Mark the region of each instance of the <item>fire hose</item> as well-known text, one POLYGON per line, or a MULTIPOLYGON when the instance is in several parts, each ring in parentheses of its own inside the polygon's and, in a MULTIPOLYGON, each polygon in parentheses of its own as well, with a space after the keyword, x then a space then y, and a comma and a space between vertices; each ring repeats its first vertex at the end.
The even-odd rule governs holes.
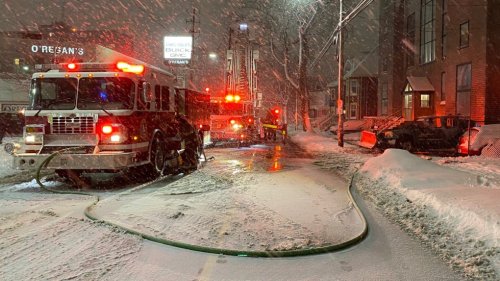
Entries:
MULTIPOLYGON (((353 179, 356 173, 354 173, 349 182, 348 191, 348 195, 365 226, 361 232, 350 240, 337 244, 313 248, 293 250, 271 251, 258 251, 238 250, 203 246, 176 241, 157 237, 114 223, 100 219, 91 213, 91 209, 96 206, 100 200, 100 196, 91 193, 75 191, 67 191, 50 189, 43 184, 40 179, 41 170, 48 165, 51 160, 58 155, 64 152, 70 151, 74 149, 78 149, 78 147, 60 150, 53 153, 40 164, 36 172, 36 181, 41 189, 49 192, 61 194, 72 194, 90 196, 94 198, 93 202, 85 208, 84 215, 91 220, 112 227, 119 229, 129 234, 136 235, 144 239, 162 244, 194 251, 242 257, 288 257, 321 254, 340 250, 357 243, 363 240, 366 236, 368 232, 368 228, 366 220, 353 198, 351 192, 353 179)), ((134 188, 136 190, 144 186, 149 185, 166 177, 165 175, 151 182, 145 183, 138 187, 134 188)))

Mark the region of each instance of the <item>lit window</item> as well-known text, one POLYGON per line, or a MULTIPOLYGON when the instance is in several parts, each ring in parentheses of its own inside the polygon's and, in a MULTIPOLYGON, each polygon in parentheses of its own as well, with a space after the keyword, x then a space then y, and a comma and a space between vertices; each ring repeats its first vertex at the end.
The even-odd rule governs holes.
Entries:
POLYGON ((421 105, 420 103, 421 108, 429 108, 430 106, 430 95, 428 94, 421 94, 420 99, 421 105))

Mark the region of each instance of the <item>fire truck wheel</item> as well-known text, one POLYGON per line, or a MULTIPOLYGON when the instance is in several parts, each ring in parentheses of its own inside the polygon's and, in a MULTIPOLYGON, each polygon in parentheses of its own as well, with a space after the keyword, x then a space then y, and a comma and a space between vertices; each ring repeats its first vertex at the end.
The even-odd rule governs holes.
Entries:
POLYGON ((197 147, 195 148, 186 148, 184 152, 182 154, 183 165, 182 165, 181 169, 183 172, 187 172, 195 170, 198 168, 199 160, 198 149, 197 147))
POLYGON ((154 139, 152 143, 150 159, 151 163, 147 166, 151 166, 147 169, 150 174, 149 177, 154 178, 158 177, 164 169, 166 152, 165 151, 165 144, 161 136, 157 135, 154 139))

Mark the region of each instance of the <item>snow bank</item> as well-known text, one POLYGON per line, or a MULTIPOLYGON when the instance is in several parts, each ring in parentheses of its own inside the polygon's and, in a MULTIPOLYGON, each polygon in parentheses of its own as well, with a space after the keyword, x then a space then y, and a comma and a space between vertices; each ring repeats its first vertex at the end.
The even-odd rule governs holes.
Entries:
POLYGON ((370 199, 389 217, 397 222, 405 229, 420 238, 454 266, 462 267, 470 277, 491 279, 498 275, 500 268, 500 205, 498 201, 500 197, 500 189, 496 188, 485 187, 481 177, 471 173, 445 167, 411 154, 403 150, 389 149, 379 156, 368 160, 360 170, 358 187, 362 193, 370 199))

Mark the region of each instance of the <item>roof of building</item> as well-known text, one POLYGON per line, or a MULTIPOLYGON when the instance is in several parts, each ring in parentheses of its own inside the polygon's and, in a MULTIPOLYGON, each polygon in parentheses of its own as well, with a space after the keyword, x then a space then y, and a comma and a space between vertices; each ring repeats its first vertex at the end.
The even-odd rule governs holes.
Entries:
POLYGON ((421 92, 430 91, 435 91, 434 87, 433 86, 427 78, 428 77, 421 77, 409 76, 408 75, 407 80, 410 85, 412 90, 415 91, 423 91, 421 92))

